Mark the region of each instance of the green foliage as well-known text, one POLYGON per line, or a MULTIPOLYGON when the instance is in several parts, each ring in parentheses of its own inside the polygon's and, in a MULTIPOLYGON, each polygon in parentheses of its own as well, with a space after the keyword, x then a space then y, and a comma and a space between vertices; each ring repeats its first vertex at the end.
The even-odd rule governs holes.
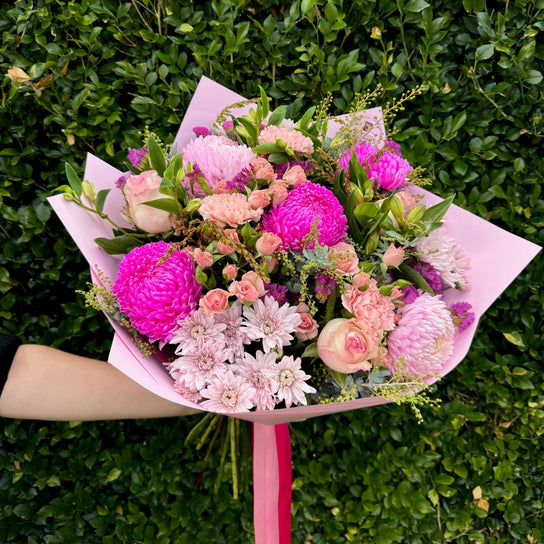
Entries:
MULTIPOLYGON (((285 117, 300 113, 332 93, 331 114, 346 110, 356 94, 382 87, 381 101, 390 103, 422 84, 426 90, 401 108, 390 128, 410 163, 424 166, 435 180, 431 189, 502 227, 542 245, 544 241, 543 161, 544 105, 543 59, 544 5, 542 1, 325 0, 176 2, 169 0, 100 1, 18 0, 0 5, 0 91, 0 328, 25 339, 104 359, 112 335, 103 316, 85 307, 83 298, 75 294, 90 279, 86 264, 44 200, 65 180, 65 164, 81 174, 87 151, 119 166, 148 125, 160 141, 171 143, 200 76, 205 75, 249 98, 259 98, 261 89, 274 99, 269 109, 289 103, 285 117), (7 77, 10 66, 24 71, 7 77)), ((424 410, 424 424, 417 425, 407 406, 386 405, 292 424, 294 469, 293 541, 320 543, 535 543, 544 541, 543 450, 544 396, 542 374, 544 289, 542 259, 534 261, 487 312, 466 360, 435 386, 442 405, 424 410)), ((252 542, 252 497, 246 490, 233 502, 228 478, 214 495, 215 470, 204 470, 197 490, 202 455, 182 443, 197 419, 76 424, 49 424, 5 420, 0 439, 0 542, 107 542, 252 542)), ((221 463, 218 453, 207 466, 221 463)))

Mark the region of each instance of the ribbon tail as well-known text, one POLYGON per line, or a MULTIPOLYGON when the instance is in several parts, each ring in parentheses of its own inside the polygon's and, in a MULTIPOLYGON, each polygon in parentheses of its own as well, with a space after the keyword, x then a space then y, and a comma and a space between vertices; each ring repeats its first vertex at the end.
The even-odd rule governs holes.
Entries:
POLYGON ((253 423, 253 476, 255 544, 290 544, 291 540, 292 465, 291 445, 287 423, 272 426, 253 423))

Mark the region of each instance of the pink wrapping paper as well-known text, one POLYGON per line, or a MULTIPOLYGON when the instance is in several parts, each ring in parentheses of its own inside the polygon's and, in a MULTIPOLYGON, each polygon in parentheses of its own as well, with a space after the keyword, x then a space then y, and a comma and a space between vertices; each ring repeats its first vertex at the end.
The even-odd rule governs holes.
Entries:
MULTIPOLYGON (((284 504, 290 505, 290 447, 285 423, 333 413, 379 405, 388 402, 380 397, 370 397, 343 403, 286 408, 269 411, 234 414, 232 416, 254 422, 254 443, 255 532, 257 544, 288 544, 289 508, 284 504), (288 491, 289 499, 280 501, 281 496, 288 491)), ((479 319, 487 309, 535 256, 541 248, 453 205, 444 218, 449 232, 460 244, 471 260, 471 268, 468 275, 469 288, 462 292, 446 292, 446 301, 466 300, 472 304, 476 319, 459 337, 452 356, 443 368, 442 375, 446 374, 464 359, 472 342, 479 319)), ((88 261, 94 281, 98 281, 98 271, 113 282, 120 258, 107 255, 92 241, 97 237, 112 237, 112 231, 107 222, 64 199, 62 194, 50 197, 49 202, 88 261)), ((197 407, 172 390, 172 381, 157 358, 144 358, 132 343, 128 334, 122 327, 110 320, 115 331, 109 362, 132 379, 152 392, 168 400, 187 406, 197 407)), ((175 139, 179 153, 193 136, 192 127, 197 126, 210 126, 225 106, 244 98, 206 78, 202 78, 175 139)), ((125 224, 118 211, 125 205, 121 192, 115 190, 114 182, 123 173, 92 155, 88 155, 84 179, 91 181, 97 190, 113 188, 106 202, 105 211, 119 224, 125 224)), ((422 189, 417 189, 429 204, 437 203, 440 198, 422 189)), ((374 128, 377 139, 385 137, 383 125, 377 123, 374 128)), ((381 110, 375 109, 367 112, 368 118, 375 121, 381 110)))

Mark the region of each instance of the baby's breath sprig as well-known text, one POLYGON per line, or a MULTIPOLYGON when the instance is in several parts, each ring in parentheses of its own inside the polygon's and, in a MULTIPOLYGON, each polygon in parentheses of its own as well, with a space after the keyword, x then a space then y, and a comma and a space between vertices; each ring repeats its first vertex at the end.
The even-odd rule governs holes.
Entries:
POLYGON ((423 93, 425 90, 425 85, 422 84, 410 90, 405 92, 398 98, 394 98, 392 102, 387 102, 383 108, 383 118, 386 125, 390 123, 396 116, 399 112, 405 110, 405 102, 412 100, 423 93))
POLYGON ((408 173, 407 177, 410 183, 414 185, 421 186, 427 186, 432 184, 434 182, 429 178, 425 176, 426 170, 420 166, 415 166, 412 171, 408 173))

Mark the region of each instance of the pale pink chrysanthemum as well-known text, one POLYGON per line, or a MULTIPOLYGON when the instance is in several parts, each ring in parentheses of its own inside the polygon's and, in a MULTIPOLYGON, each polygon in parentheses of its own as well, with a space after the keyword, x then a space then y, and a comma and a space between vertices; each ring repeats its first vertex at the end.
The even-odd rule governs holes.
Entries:
POLYGON ((395 327, 395 306, 391 298, 381 294, 375 279, 371 279, 365 289, 361 290, 353 285, 347 285, 345 291, 342 295, 342 303, 344 307, 356 317, 363 319, 372 326, 375 330, 390 331, 395 327))
POLYGON ((225 340, 225 349, 227 356, 227 360, 234 362, 236 358, 242 357, 245 351, 245 347, 250 341, 241 326, 243 321, 242 316, 242 304, 236 300, 232 305, 230 309, 221 313, 216 315, 216 323, 225 323, 225 328, 222 332, 225 340))
POLYGON ((330 190, 320 185, 311 182, 307 182, 294 187, 289 193, 287 199, 278 206, 274 206, 264 217, 262 223, 262 230, 269 232, 273 232, 282 239, 282 248, 286 250, 300 251, 305 247, 313 248, 313 242, 307 242, 303 239, 311 233, 314 226, 318 233, 317 239, 321 245, 333 246, 345 239, 347 232, 347 220, 342 206, 330 190))
POLYGON ((226 413, 246 412, 254 407, 253 401, 256 391, 247 381, 243 376, 234 374, 229 368, 223 375, 213 382, 205 389, 201 393, 206 400, 201 403, 202 407, 213 412, 226 413))
POLYGON ((290 345, 294 334, 301 321, 300 315, 297 311, 296 307, 285 304, 280 307, 277 301, 271 297, 265 297, 256 300, 251 307, 246 305, 243 309, 243 313, 245 320, 242 325, 242 329, 250 340, 262 340, 265 353, 290 345))
POLYGON ((400 367, 407 372, 414 375, 439 372, 444 364, 451 356, 453 352, 455 333, 455 329, 450 312, 441 297, 423 293, 410 304, 403 307, 397 312, 400 318, 396 328, 387 336, 387 348, 393 367, 400 367), (404 358, 404 366, 400 363, 400 358, 404 358))
POLYGON ((259 144, 270 143, 274 143, 278 140, 284 141, 286 145, 292 148, 296 153, 303 154, 311 154, 313 151, 313 144, 312 140, 296 130, 288 127, 281 127, 270 125, 263 129, 258 139, 259 144))
MULTIPOLYGON (((244 145, 239 145, 228 137, 210 135, 205 137, 200 137, 193 140, 183 149, 183 164, 185 169, 189 162, 197 165, 209 188, 212 189, 218 181, 230 181, 244 170, 250 168, 251 162, 258 156, 252 149, 244 145)), ((192 189, 194 196, 204 197, 205 193, 201 187, 195 184, 192 189)))
POLYGON ((226 359, 226 355, 223 346, 210 341, 198 345, 183 355, 174 360, 169 366, 169 370, 170 374, 175 380, 185 384, 189 389, 196 390, 201 390, 217 377, 223 375, 227 368, 226 359))
POLYGON ((255 357, 246 352, 236 365, 237 373, 245 377, 248 382, 254 387, 256 391, 254 399, 254 403, 257 410, 273 410, 277 402, 276 393, 279 385, 275 378, 275 373, 270 371, 275 368, 276 355, 273 351, 265 354, 258 350, 255 357))
POLYGON ((175 379, 173 386, 173 389, 184 397, 185 399, 198 404, 201 399, 202 401, 202 396, 199 390, 190 388, 183 382, 175 379))
POLYGON ((224 345, 224 340, 223 331, 227 326, 223 323, 216 322, 213 314, 208 315, 203 311, 199 309, 178 322, 179 327, 175 331, 170 341, 171 344, 177 344, 176 354, 189 352, 206 341, 214 342, 219 345, 224 345))
POLYGON ((416 248, 419 260, 430 264, 438 273, 443 282, 449 287, 462 290, 468 286, 467 273, 470 266, 469 259, 460 246, 452 237, 448 235, 446 228, 443 225, 429 234, 428 236, 420 240, 416 248))
POLYGON ((275 366, 272 372, 279 386, 277 394, 279 401, 283 400, 287 408, 294 404, 305 405, 307 404, 305 393, 314 393, 317 391, 305 381, 312 376, 306 374, 301 368, 301 358, 294 359, 293 356, 284 356, 275 366))
POLYGON ((197 308, 202 288, 196 281, 194 264, 188 255, 178 250, 173 251, 168 257, 164 258, 171 246, 162 240, 135 248, 125 255, 119 266, 117 278, 113 286, 113 292, 119 304, 120 311, 126 315, 137 330, 148 337, 150 342, 169 342, 173 335, 178 321, 191 314, 197 308))
POLYGON ((251 221, 259 221, 263 213, 263 208, 253 209, 249 203, 246 195, 238 193, 230 194, 215 194, 207 196, 202 200, 199 210, 199 212, 203 219, 213 221, 223 227, 228 225, 234 228, 244 223, 251 221))
MULTIPOLYGON (((368 144, 361 144, 354 147, 354 150, 360 164, 365 168, 368 178, 374 180, 379 188, 389 191, 392 191, 401 187, 405 184, 408 175, 413 169, 410 163, 392 151, 387 150, 379 152, 377 148, 368 144)), ((351 157, 351 149, 341 157, 338 164, 342 168, 347 168, 351 157)))

